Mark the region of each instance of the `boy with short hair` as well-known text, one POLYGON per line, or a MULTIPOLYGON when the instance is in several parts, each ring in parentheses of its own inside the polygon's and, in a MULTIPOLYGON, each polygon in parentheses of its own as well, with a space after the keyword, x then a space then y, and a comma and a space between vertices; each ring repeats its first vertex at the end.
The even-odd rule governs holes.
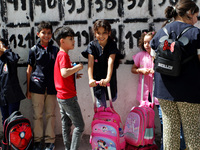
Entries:
POLYGON ((0 39, 0 84, 0 105, 2 117, 2 124, 4 124, 4 122, 14 111, 18 111, 20 107, 20 101, 26 98, 21 88, 18 77, 17 64, 20 58, 18 54, 15 53, 10 49, 9 48, 8 40, 1 38, 0 39))
POLYGON ((35 142, 34 146, 34 150, 38 150, 42 149, 43 133, 43 129, 45 132, 44 138, 45 146, 45 150, 52 150, 56 147, 54 146, 55 140, 55 133, 54 129, 55 125, 55 116, 56 96, 56 92, 54 82, 54 65, 59 48, 53 46, 53 41, 51 40, 52 36, 52 26, 50 22, 42 21, 38 26, 37 36, 41 39, 37 44, 33 46, 29 52, 28 62, 27 75, 27 98, 32 99, 33 113, 33 122, 34 142, 35 142), (45 130, 43 127, 43 109, 45 112, 46 126, 45 130))
MULTIPOLYGON (((67 27, 60 27, 55 30, 54 35, 54 39, 60 47, 60 51, 58 53, 55 64, 54 71, 54 79, 55 85, 57 92, 57 99, 60 109, 61 118, 62 126, 63 141, 65 146, 65 150, 77 150, 80 144, 82 132, 84 131, 84 123, 80 107, 77 100, 77 95, 75 85, 74 74, 80 70, 84 68, 82 64, 75 65, 77 66, 72 66, 69 55, 68 54, 69 50, 73 50, 74 48, 74 42, 75 44, 74 37, 75 33, 74 32, 71 28, 67 27), (73 131, 72 137, 72 141, 70 143, 70 135, 72 123, 73 123, 75 127, 73 131)), ((82 74, 77 74, 77 78, 80 78, 82 74)))

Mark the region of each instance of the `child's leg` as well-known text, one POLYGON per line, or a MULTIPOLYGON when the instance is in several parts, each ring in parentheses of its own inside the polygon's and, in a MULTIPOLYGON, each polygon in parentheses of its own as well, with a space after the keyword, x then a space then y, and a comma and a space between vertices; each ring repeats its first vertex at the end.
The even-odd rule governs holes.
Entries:
POLYGON ((162 115, 162 111, 160 105, 156 105, 158 109, 158 113, 161 125, 161 143, 160 150, 163 150, 163 126, 162 115))
POLYGON ((43 113, 44 101, 45 95, 43 94, 31 93, 32 102, 33 112, 33 126, 34 138, 34 142, 41 142, 43 138, 43 113))
POLYGON ((65 146, 65 150, 70 150, 71 143, 71 139, 70 135, 72 123, 70 118, 68 116, 67 112, 65 110, 67 106, 66 102, 67 100, 58 99, 57 97, 58 104, 60 108, 61 120, 62 126, 62 130, 63 142, 65 146))
POLYGON ((182 125, 181 123, 181 127, 180 132, 181 132, 180 139, 180 144, 181 142, 180 146, 180 150, 185 150, 186 149, 184 135, 182 125))
POLYGON ((4 125, 4 121, 9 117, 8 105, 4 106, 1 106, 2 122, 3 126, 4 125))
POLYGON ((73 101, 75 101, 72 103, 74 103, 73 107, 71 107, 70 111, 69 109, 69 114, 71 114, 70 117, 72 121, 72 122, 74 125, 75 126, 72 137, 71 150, 73 150, 74 148, 74 150, 78 149, 81 141, 82 132, 84 131, 84 126, 85 126, 81 111, 80 107, 78 103, 77 97, 75 97, 73 101))
MULTIPOLYGON (((64 137, 64 141, 69 141, 69 128, 71 127, 71 120, 75 127, 73 132, 71 145, 70 149, 75 150, 78 149, 81 139, 82 132, 84 131, 84 123, 80 107, 79 106, 77 99, 77 97, 74 97, 69 99, 63 100, 58 99, 59 104, 61 112, 62 125, 62 129, 66 129, 63 131, 65 135, 68 135, 64 137)), ((67 144, 67 148, 65 144, 65 146, 66 150, 68 150, 69 148, 67 144)))
POLYGON ((55 115, 56 99, 56 95, 47 95, 45 101, 45 109, 46 123, 45 138, 45 143, 55 143, 55 115))
POLYGON ((106 102, 106 94, 104 89, 102 89, 101 92, 101 98, 99 99, 97 99, 96 104, 97 108, 98 107, 104 106, 106 108, 107 107, 106 102))
POLYGON ((2 121, 2 124, 4 124, 4 122, 14 111, 18 111, 20 106, 20 101, 18 102, 9 104, 5 106, 1 106, 2 121))

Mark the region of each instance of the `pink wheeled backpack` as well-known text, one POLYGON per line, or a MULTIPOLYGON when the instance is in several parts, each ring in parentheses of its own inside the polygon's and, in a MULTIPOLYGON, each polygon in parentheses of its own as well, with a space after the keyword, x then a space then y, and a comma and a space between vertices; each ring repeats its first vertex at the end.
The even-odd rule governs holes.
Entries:
POLYGON ((126 145, 123 133, 120 132, 122 132, 122 128, 119 127, 122 126, 121 120, 119 115, 114 109, 112 103, 112 101, 110 89, 110 85, 107 86, 108 92, 110 105, 111 106, 106 108, 102 107, 98 108, 96 106, 96 100, 94 96, 94 92, 92 87, 91 86, 91 90, 94 106, 94 110, 95 112, 91 126, 92 130, 91 136, 90 137, 90 141, 92 148, 92 150, 102 150, 100 149, 109 150, 125 150, 125 145, 126 145))
MULTIPOLYGON (((125 139, 128 144, 136 147, 140 147, 154 145, 155 133, 155 127, 154 123, 155 113, 153 109, 154 105, 154 102, 152 102, 153 103, 143 101, 140 106, 136 107, 133 107, 127 117, 124 129, 124 133, 125 139)), ((141 94, 141 99, 143 99, 143 95, 144 79, 144 74, 142 77, 142 84, 141 89, 142 87, 141 94)), ((155 101, 153 99, 155 98, 152 98, 153 101, 155 101)))

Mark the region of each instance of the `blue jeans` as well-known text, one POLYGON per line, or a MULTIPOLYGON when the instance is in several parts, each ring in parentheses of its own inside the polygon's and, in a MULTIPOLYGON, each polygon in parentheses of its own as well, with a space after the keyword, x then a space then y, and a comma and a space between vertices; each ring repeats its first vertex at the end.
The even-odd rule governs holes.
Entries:
MULTIPOLYGON (((159 115, 161 126, 161 139, 162 137, 161 141, 161 145, 160 150, 163 150, 163 145, 162 141, 163 137, 163 124, 162 117, 162 113, 160 105, 157 105, 159 115)), ((186 149, 184 137, 183 132, 182 126, 181 124, 180 134, 181 132, 180 139, 180 150, 182 150, 186 149)))
MULTIPOLYGON (((106 102, 106 91, 104 90, 102 90, 101 97, 101 99, 97 99, 96 104, 97 108, 98 107, 104 106, 106 108, 107 107, 106 102)), ((113 103, 117 98, 117 92, 116 95, 112 100, 113 103)))
POLYGON ((57 98, 58 103, 60 108, 61 119, 62 125, 62 129, 63 141, 65 146, 65 150, 77 150, 79 147, 81 139, 82 133, 84 130, 84 123, 80 107, 77 100, 77 99, 76 95, 75 97, 68 99, 61 99, 57 98), (72 135, 72 141, 70 137, 71 127, 73 123, 75 127, 72 135))
POLYGON ((1 106, 2 121, 2 124, 4 124, 4 122, 14 111, 18 111, 20 106, 20 100, 19 102, 7 104, 6 106, 1 106))

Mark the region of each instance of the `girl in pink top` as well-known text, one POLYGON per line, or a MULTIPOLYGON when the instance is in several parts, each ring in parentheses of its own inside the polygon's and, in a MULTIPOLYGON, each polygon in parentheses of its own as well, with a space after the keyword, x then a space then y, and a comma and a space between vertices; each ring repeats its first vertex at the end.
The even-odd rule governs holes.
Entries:
MULTIPOLYGON (((151 49, 150 45, 150 41, 153 37, 155 34, 154 30, 153 32, 151 32, 145 33, 147 32, 142 33, 141 37, 139 41, 139 45, 140 47, 143 51, 139 52, 135 55, 133 57, 134 62, 131 72, 135 74, 139 74, 139 80, 137 94, 136 98, 141 104, 141 88, 142 78, 142 74, 144 74, 144 85, 143 100, 145 101, 149 101, 149 95, 150 95, 152 99, 153 81, 154 72, 153 68, 154 64, 153 63, 153 59, 151 55, 150 56, 151 49)), ((154 98, 154 101, 156 105, 159 105, 157 98, 154 98)))

